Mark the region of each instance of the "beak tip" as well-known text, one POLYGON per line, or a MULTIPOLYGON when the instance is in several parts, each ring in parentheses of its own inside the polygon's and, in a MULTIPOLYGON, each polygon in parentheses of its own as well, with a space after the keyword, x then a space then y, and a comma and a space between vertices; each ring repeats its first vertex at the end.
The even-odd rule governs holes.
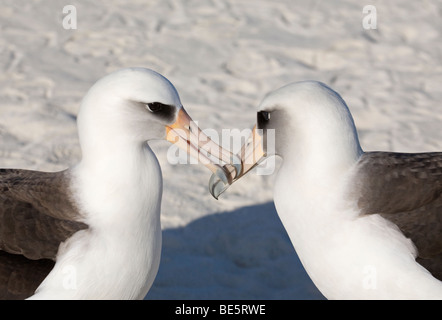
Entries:
POLYGON ((215 191, 215 190, 212 189, 210 185, 209 187, 209 191, 212 196, 215 200, 219 200, 219 194, 217 195, 215 191))
POLYGON ((219 200, 219 196, 230 186, 229 184, 224 182, 220 177, 220 176, 216 174, 212 174, 212 175, 209 181, 209 191, 212 196, 217 200, 219 200))

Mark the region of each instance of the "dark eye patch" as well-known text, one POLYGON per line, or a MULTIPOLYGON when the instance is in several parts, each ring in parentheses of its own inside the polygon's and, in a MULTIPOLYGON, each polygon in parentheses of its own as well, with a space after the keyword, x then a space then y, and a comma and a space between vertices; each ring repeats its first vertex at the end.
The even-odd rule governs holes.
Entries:
POLYGON ((150 111, 155 113, 161 111, 161 110, 165 105, 161 103, 157 102, 153 102, 151 103, 147 103, 147 105, 150 111))
POLYGON ((146 104, 147 109, 151 112, 157 117, 161 119, 166 122, 171 123, 174 121, 176 112, 176 107, 172 105, 169 105, 158 102, 152 102, 146 104))
POLYGON ((258 129, 265 129, 267 124, 270 119, 271 115, 271 113, 266 111, 261 111, 257 112, 257 125, 258 129))

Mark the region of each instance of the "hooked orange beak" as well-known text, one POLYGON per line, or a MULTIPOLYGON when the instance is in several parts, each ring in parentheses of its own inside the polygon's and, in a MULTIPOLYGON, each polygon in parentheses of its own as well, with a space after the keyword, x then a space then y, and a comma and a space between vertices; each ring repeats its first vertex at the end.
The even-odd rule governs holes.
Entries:
POLYGON ((232 183, 235 178, 239 175, 242 170, 242 166, 240 161, 237 156, 233 155, 230 151, 226 150, 213 141, 205 134, 201 130, 190 117, 184 108, 180 108, 175 123, 166 126, 166 140, 176 145, 187 152, 191 156, 207 167, 217 178, 227 184, 232 183))

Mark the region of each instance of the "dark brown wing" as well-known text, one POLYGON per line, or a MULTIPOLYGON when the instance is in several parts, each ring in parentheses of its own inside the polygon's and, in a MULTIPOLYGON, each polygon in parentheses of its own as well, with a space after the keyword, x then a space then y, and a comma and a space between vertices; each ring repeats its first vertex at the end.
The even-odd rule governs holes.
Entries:
POLYGON ((402 153, 372 152, 363 154, 358 163, 358 171, 356 177, 358 182, 355 194, 359 194, 358 205, 363 214, 373 214, 377 213, 396 224, 405 235, 413 241, 418 250, 418 256, 417 261, 425 267, 437 278, 442 281, 442 153, 422 153, 412 154, 402 153))
POLYGON ((49 260, 55 260, 59 245, 77 231, 87 228, 85 224, 81 222, 81 217, 70 195, 69 186, 69 171, 50 173, 25 170, 5 169, 0 169, 0 296, 9 297, 15 296, 20 297, 34 291, 34 286, 39 284, 44 277, 50 272, 54 263, 49 260))
POLYGON ((21 255, 10 254, 0 250, 0 299, 3 300, 24 299, 31 296, 52 269, 55 263, 54 261, 48 259, 32 260, 28 259, 21 255))

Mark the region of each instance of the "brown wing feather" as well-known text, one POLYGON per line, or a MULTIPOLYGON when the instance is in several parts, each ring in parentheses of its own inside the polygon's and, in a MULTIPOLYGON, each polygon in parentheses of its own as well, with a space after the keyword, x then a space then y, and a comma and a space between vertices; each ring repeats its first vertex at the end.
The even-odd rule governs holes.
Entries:
POLYGON ((55 262, 47 259, 33 260, 28 259, 21 255, 15 255, 0 251, 0 299, 4 300, 23 299, 27 298, 33 294, 37 288, 54 266, 55 262))
POLYGON ((21 254, 30 259, 55 259, 59 244, 76 232, 87 227, 84 223, 78 221, 82 219, 69 194, 69 175, 67 171, 51 173, 25 170, 0 169, 0 249, 15 254, 21 254))
POLYGON ((442 153, 420 153, 414 154, 379 152, 371 152, 363 155, 358 163, 358 170, 357 174, 358 186, 355 194, 359 194, 358 205, 363 214, 379 214, 396 224, 405 235, 413 241, 418 251, 418 262, 428 269, 435 277, 442 281, 442 153))
POLYGON ((54 263, 49 260, 55 260, 59 245, 77 231, 87 228, 87 225, 81 222, 81 217, 69 193, 69 171, 50 173, 25 170, 7 169, 0 169, 0 297, 20 297, 34 291, 35 284, 39 284, 50 271, 54 263))

